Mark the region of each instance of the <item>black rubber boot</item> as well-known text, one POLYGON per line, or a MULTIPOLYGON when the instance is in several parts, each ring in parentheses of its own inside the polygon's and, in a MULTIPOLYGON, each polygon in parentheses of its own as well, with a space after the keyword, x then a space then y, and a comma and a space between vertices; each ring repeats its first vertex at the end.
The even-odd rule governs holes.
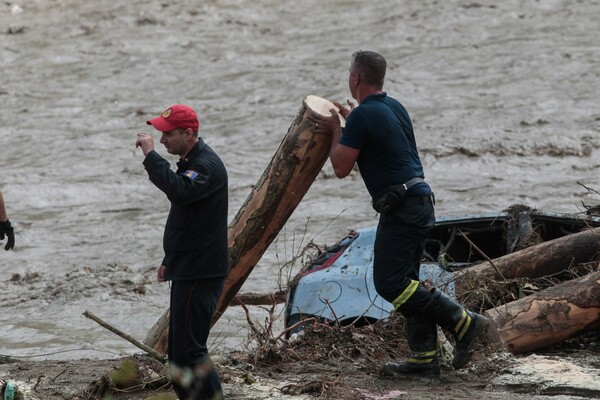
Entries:
POLYGON ((456 341, 455 353, 452 362, 452 366, 456 369, 464 367, 470 360, 475 351, 477 350, 479 345, 483 346, 486 340, 489 323, 488 319, 482 315, 474 312, 470 312, 472 320, 471 321, 471 326, 462 338, 462 339, 456 341))
POLYGON ((431 290, 432 300, 422 311, 423 317, 429 318, 451 333, 455 339, 456 343, 455 348, 455 354, 453 358, 452 364, 455 369, 462 368, 468 363, 479 344, 484 344, 489 322, 485 317, 477 313, 468 311, 454 299, 439 290, 435 288, 431 290))
POLYGON ((386 363, 381 370, 383 374, 396 377, 406 375, 413 375, 436 376, 440 376, 440 367, 439 360, 437 356, 437 326, 433 323, 421 318, 407 317, 407 338, 410 349, 416 354, 402 363, 386 363))

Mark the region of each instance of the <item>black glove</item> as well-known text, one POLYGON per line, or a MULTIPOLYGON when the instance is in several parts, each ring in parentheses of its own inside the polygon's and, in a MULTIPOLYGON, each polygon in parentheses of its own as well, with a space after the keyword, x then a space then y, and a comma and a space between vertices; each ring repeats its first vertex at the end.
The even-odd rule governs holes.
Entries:
POLYGON ((5 250, 9 250, 13 248, 15 243, 14 232, 14 230, 9 220, 5 220, 7 221, 0 221, 0 240, 4 240, 6 234, 7 240, 7 242, 5 246, 5 250))

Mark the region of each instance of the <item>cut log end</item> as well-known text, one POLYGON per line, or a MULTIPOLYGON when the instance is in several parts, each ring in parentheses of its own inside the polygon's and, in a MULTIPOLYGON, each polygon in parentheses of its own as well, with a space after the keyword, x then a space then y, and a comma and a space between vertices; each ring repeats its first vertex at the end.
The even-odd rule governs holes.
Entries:
POLYGON ((323 116, 329 116, 331 115, 330 111, 333 107, 338 113, 340 121, 341 126, 345 128, 345 119, 339 113, 339 108, 329 101, 323 98, 316 96, 312 95, 308 95, 304 101, 305 105, 311 110, 316 113, 323 116))

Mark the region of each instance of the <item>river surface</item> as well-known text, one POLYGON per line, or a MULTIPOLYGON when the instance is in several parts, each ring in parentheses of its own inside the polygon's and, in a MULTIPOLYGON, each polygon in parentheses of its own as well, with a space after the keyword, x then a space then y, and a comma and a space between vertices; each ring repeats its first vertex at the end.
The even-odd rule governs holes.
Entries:
MULTIPOLYGON (((168 305, 168 285, 155 283, 155 270, 162 257, 161 236, 170 203, 149 181, 142 165, 142 153, 134 148, 136 133, 144 131, 160 137, 144 123, 174 103, 185 103, 198 110, 202 137, 222 156, 230 176, 230 220, 236 213, 270 161, 307 94, 344 102, 348 98, 347 71, 352 52, 361 48, 379 51, 389 60, 385 91, 402 101, 411 114, 427 178, 437 196, 437 216, 500 211, 517 203, 548 211, 576 213, 600 201, 600 101, 600 44, 598 33, 600 2, 555 0, 459 1, 254 0, 183 1, 133 0, 24 0, 0 4, 0 183, 16 233, 15 251, 0 252, 0 351, 2 355, 53 358, 104 357, 138 351, 132 345, 81 315, 86 309, 141 341, 168 305)), ((329 162, 241 290, 270 293, 280 286, 280 269, 310 242, 332 244, 350 229, 373 225, 377 221, 360 177, 355 173, 342 181, 334 178, 329 162)), ((212 331, 212 350, 239 346, 247 336, 247 320, 241 308, 231 306, 212 331)), ((252 306, 250 316, 263 325, 267 312, 252 306)), ((176 162, 157 142, 158 152, 176 162)))

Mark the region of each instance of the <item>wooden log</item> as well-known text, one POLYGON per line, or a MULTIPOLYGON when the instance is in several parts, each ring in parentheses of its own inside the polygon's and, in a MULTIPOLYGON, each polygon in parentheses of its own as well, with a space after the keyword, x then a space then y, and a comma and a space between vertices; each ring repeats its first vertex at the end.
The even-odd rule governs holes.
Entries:
POLYGON ((541 243, 489 261, 483 262, 455 273, 456 294, 464 293, 478 286, 478 280, 483 279, 512 279, 520 277, 537 278, 554 274, 562 271, 574 264, 593 261, 600 253, 600 228, 595 228, 568 235, 541 243))
MULTIPOLYGON (((213 326, 232 301, 262 256, 289 218, 314 181, 328 157, 331 143, 331 135, 313 134, 308 117, 311 113, 330 115, 329 109, 336 108, 330 101, 314 96, 306 96, 295 119, 265 171, 228 227, 229 272, 224 289, 212 321, 213 326)), ((166 353, 165 340, 168 330, 163 324, 156 324, 147 336, 145 344, 166 353), (162 333, 156 330, 163 329, 162 333)), ((346 122, 340 117, 342 124, 346 122)))
POLYGON ((168 331, 170 310, 167 308, 161 316, 153 326, 148 332, 146 337, 143 343, 148 346, 151 347, 160 352, 166 354, 166 350, 168 349, 168 337, 167 333, 168 331))
POLYGON ((235 296, 263 254, 277 235, 308 190, 321 170, 328 157, 331 144, 331 136, 313 133, 308 117, 312 111, 325 115, 330 115, 328 110, 336 107, 331 103, 315 96, 308 96, 303 102, 296 117, 270 163, 229 226, 228 235, 230 272, 226 280, 224 292, 218 303, 216 312, 213 318, 213 324, 217 321, 235 296))
POLYGON ((279 291, 272 293, 258 293, 250 292, 240 293, 236 295, 230 304, 230 306, 243 305, 271 305, 283 303, 287 300, 286 299, 287 293, 283 291, 279 291))
POLYGON ((570 280, 532 295, 486 311, 484 314, 492 320, 497 328, 496 334, 491 333, 490 341, 500 341, 507 350, 514 354, 519 354, 540 349, 584 333, 600 329, 600 270, 576 279, 570 280))

